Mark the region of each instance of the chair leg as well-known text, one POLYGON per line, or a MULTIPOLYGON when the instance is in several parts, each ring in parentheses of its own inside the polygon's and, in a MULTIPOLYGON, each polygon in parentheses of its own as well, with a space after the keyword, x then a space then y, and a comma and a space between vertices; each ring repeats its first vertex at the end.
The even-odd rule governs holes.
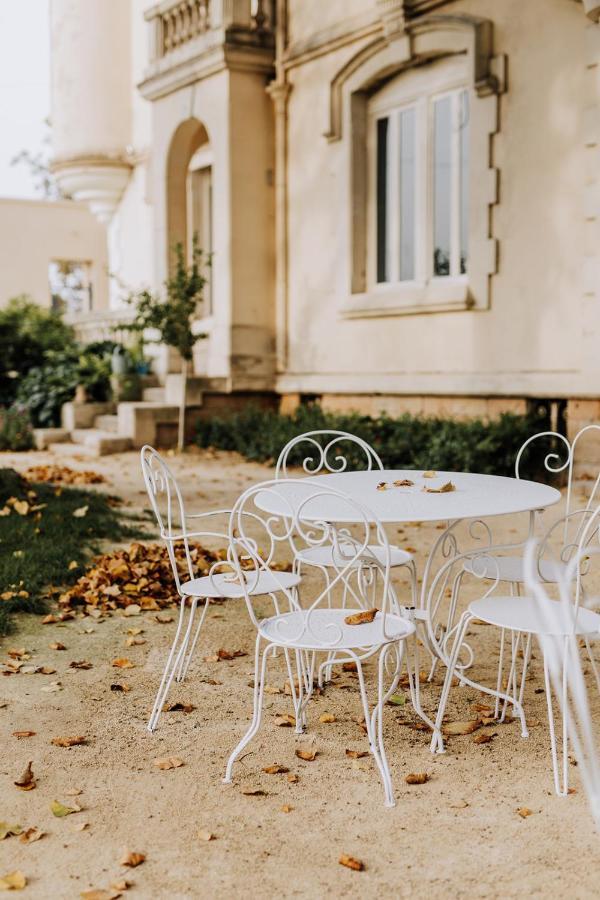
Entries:
POLYGON ((210 599, 206 598, 200 617, 200 619, 189 650, 183 659, 176 677, 177 682, 182 682, 187 676, 189 668, 200 634, 208 609, 210 603, 210 599))
POLYGON ((422 708, 420 696, 420 679, 419 656, 419 649, 417 635, 416 633, 410 640, 413 648, 413 667, 411 673, 411 668, 408 650, 407 651, 406 660, 408 679, 412 705, 418 715, 432 730, 437 738, 435 723, 429 718, 422 708))
POLYGON ((462 616, 459 622, 452 653, 448 662, 448 666, 435 722, 435 728, 430 747, 431 752, 445 753, 442 735, 442 724, 446 706, 461 646, 469 624, 473 618, 467 610, 462 616))
POLYGON ((496 687, 497 695, 495 700, 494 713, 494 718, 498 719, 500 712, 500 700, 499 695, 502 689, 502 678, 505 642, 505 628, 500 628, 500 637, 499 660, 498 665, 496 687))
POLYGON ((560 677, 561 683, 560 687, 562 695, 561 701, 562 731, 562 784, 561 780, 556 736, 552 695, 552 688, 547 657, 544 648, 544 672, 548 717, 554 783, 555 791, 558 796, 567 796, 568 792, 568 730, 566 710, 568 682, 567 677, 568 656, 564 645, 561 662, 560 677))
POLYGON ((179 618, 175 636, 169 654, 147 727, 148 731, 153 732, 158 724, 158 720, 175 674, 181 663, 186 648, 188 644, 197 604, 197 598, 192 598, 188 623, 179 649, 176 654, 177 645, 179 641, 185 615, 185 599, 181 601, 179 618))
MULTIPOLYGON (((395 800, 391 775, 385 749, 383 737, 383 711, 386 701, 396 688, 399 680, 402 663, 404 645, 395 645, 388 644, 380 651, 378 663, 378 698, 371 717, 371 736, 372 752, 379 769, 384 791, 384 805, 389 808, 395 806, 395 800), (394 649, 397 655, 397 663, 391 686, 386 692, 384 686, 385 663, 388 655, 394 649)), ((368 721, 367 716, 364 721, 368 721)))
POLYGON ((255 670, 253 716, 250 726, 245 734, 231 754, 227 763, 225 775, 222 783, 231 783, 233 764, 242 751, 257 733, 259 729, 262 717, 262 712, 266 666, 271 644, 267 645, 261 655, 261 636, 257 635, 255 650, 255 670))

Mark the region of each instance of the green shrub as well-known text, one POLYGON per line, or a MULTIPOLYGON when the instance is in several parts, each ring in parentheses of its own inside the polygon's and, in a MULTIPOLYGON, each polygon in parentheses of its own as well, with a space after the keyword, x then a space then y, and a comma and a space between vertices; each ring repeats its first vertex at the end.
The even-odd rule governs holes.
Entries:
POLYGON ((33 367, 21 378, 17 393, 17 400, 29 410, 33 424, 37 427, 60 426, 60 414, 62 405, 73 399, 78 384, 84 385, 89 401, 103 402, 109 399, 111 394, 110 383, 111 364, 109 351, 100 344, 98 353, 86 348, 79 352, 76 346, 65 351, 47 351, 44 365, 33 367))
POLYGON ((11 300, 6 307, 0 310, 0 394, 2 404, 9 406, 15 401, 21 377, 34 367, 45 365, 47 351, 63 351, 70 348, 74 350, 76 345, 73 329, 66 325, 59 314, 40 307, 29 298, 23 296, 11 300))
MULTIPOLYGON (((488 474, 513 475, 516 455, 523 442, 540 428, 540 422, 532 417, 505 413, 499 419, 488 422, 479 420, 457 421, 448 419, 415 417, 406 414, 396 419, 385 415, 374 418, 357 414, 336 414, 324 412, 318 404, 300 405, 293 415, 287 416, 249 406, 243 411, 232 416, 200 420, 196 427, 196 441, 201 446, 236 451, 248 459, 263 462, 276 460, 284 445, 292 438, 307 431, 325 429, 347 431, 364 439, 376 450, 386 468, 411 469, 434 469, 456 471, 475 471, 488 474)), ((356 445, 339 445, 351 468, 364 468, 364 456, 356 445)), ((290 454, 289 463, 299 465, 310 452, 305 443, 290 454)), ((535 459, 527 459, 527 474, 533 476, 537 471, 535 459)))
POLYGON ((0 410, 0 451, 23 451, 31 449, 34 445, 31 421, 28 411, 14 404, 12 407, 6 410, 0 410))

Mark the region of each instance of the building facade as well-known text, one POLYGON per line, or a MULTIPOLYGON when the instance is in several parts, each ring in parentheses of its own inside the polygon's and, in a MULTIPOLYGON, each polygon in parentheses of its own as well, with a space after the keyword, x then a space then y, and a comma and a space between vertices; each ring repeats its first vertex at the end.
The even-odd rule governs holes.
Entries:
POLYGON ((279 399, 286 410, 304 398, 319 398, 328 409, 488 416, 550 400, 573 424, 600 418, 600 48, 599 3, 576 0, 177 0, 52 0, 52 62, 54 170, 68 194, 86 203, 107 228, 112 312, 119 308, 123 287, 158 286, 165 279, 175 242, 189 247, 194 231, 213 260, 199 328, 209 336, 197 345, 195 374, 224 400, 251 392, 279 399))

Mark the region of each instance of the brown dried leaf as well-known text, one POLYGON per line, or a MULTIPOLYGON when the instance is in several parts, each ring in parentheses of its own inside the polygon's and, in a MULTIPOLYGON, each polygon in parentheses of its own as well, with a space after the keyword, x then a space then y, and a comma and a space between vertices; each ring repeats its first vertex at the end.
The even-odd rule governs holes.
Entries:
POLYGON ((413 480, 407 479, 401 479, 393 482, 394 486, 399 487, 406 487, 413 486, 414 484, 413 480))
POLYGON ((319 722, 325 724, 330 724, 336 722, 336 716, 331 713, 324 713, 319 716, 319 722))
POLYGON ((365 610, 348 616, 344 618, 344 623, 350 626, 364 624, 373 622, 378 611, 377 607, 369 610, 365 610))
POLYGON ((285 813, 289 813, 294 810, 292 806, 288 804, 284 804, 281 808, 281 811, 285 813))
POLYGON ((274 717, 274 725, 281 727, 295 727, 296 723, 295 716, 288 714, 284 714, 282 715, 278 715, 274 717))
POLYGON ((298 775, 294 773, 290 773, 287 777, 287 781, 290 783, 298 783, 300 779, 298 775))
POLYGON ((365 867, 363 862, 356 858, 346 854, 342 854, 339 859, 339 864, 355 871, 363 871, 365 867))
POLYGON ((263 772, 267 774, 287 774, 290 770, 286 767, 278 764, 274 764, 263 768, 263 772))
POLYGON ((21 834, 19 839, 21 843, 29 844, 35 842, 39 840, 44 836, 45 832, 42 831, 35 827, 30 827, 21 834))
POLYGON ((242 790, 242 794, 248 796, 268 796, 267 792, 262 789, 258 788, 253 789, 250 788, 242 790))
POLYGON ((424 772, 419 773, 412 773, 408 774, 405 778, 406 783, 410 785, 419 785, 427 783, 429 779, 429 775, 424 772))
POLYGON ((352 661, 350 661, 342 664, 342 670, 345 672, 357 672, 357 666, 356 662, 352 661))
POLYGON ((449 481, 437 488, 431 487, 424 487, 423 490, 430 493, 441 493, 452 492, 456 490, 456 487, 452 481, 449 481))
POLYGON ((168 770, 181 767, 185 764, 180 758, 175 756, 163 758, 158 758, 153 761, 154 766, 161 770, 168 770))
POLYGON ((28 791, 32 790, 36 787, 36 783, 32 768, 32 761, 30 761, 18 780, 13 783, 22 791, 28 791))
POLYGON ((490 743, 496 735, 495 733, 482 732, 476 736, 472 739, 473 743, 480 745, 490 743))
POLYGON ((346 749, 345 754, 348 758, 355 759, 360 759, 369 755, 369 751, 363 751, 350 749, 346 749))
POLYGON ((117 900, 121 896, 121 892, 117 890, 93 889, 80 892, 80 897, 84 900, 117 900))
POLYGON ((305 761, 314 761, 318 755, 318 751, 312 747, 299 747, 295 749, 295 753, 296 757, 305 761))
POLYGON ((146 857, 146 853, 138 852, 126 851, 123 856, 119 861, 120 865, 127 866, 133 868, 138 866, 145 861, 146 857))
POLYGON ((51 740, 51 744, 56 746, 64 748, 87 744, 87 738, 84 736, 67 736, 65 737, 56 737, 51 740))
POLYGON ((125 658, 117 658, 112 661, 112 666, 124 669, 134 668, 136 666, 129 659, 125 658))
POLYGON ((169 705, 165 705, 164 710, 166 712, 178 712, 180 711, 186 714, 188 714, 195 710, 197 707, 190 703, 176 702, 169 705))
POLYGON ((476 719, 474 720, 470 720, 447 723, 442 726, 442 730, 445 735, 453 736, 456 735, 467 735, 472 733, 476 730, 481 727, 481 720, 476 719))
POLYGON ((87 670, 92 669, 93 665, 90 661, 84 660, 77 661, 71 661, 69 665, 70 668, 77 669, 87 670))
POLYGON ((11 734, 18 738, 25 738, 33 736, 35 736, 37 732, 24 730, 22 731, 15 731, 11 734))
POLYGON ((23 828, 18 824, 11 824, 4 822, 0 822, 0 842, 8 837, 22 834, 23 828))
POLYGON ((526 807, 521 807, 516 810, 517 814, 522 818, 526 818, 534 814, 532 810, 526 807))
POLYGON ((50 649, 58 651, 62 651, 66 650, 66 646, 59 642, 54 642, 49 645, 50 649))

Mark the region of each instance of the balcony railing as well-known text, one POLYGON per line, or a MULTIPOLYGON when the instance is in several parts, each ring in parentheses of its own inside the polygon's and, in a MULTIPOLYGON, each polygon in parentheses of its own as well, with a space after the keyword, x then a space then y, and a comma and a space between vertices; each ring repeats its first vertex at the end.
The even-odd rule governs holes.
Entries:
POLYGON ((273 0, 164 0, 147 11, 144 18, 151 23, 153 36, 151 58, 156 61, 212 31, 222 30, 226 33, 230 31, 245 32, 249 35, 263 36, 271 31, 273 24, 273 0))

